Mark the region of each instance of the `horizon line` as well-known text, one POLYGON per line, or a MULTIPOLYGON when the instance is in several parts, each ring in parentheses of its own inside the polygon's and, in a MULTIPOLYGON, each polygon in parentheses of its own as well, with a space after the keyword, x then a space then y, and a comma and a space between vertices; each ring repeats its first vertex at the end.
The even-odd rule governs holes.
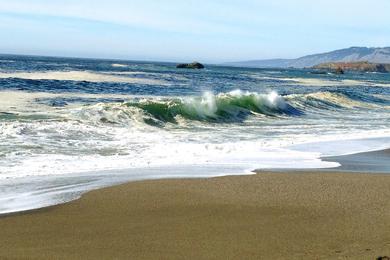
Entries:
MULTIPOLYGON (((179 60, 172 61, 167 60, 151 59, 146 58, 144 59, 120 58, 110 57, 111 58, 105 57, 79 56, 67 55, 62 55, 38 54, 4 53, 0 53, 0 56, 19 56, 34 57, 57 58, 83 59, 98 60, 116 61, 139 62, 146 62, 169 63, 176 63, 176 64, 184 62, 184 60, 178 61, 179 60)), ((323 52, 308 54, 294 58, 270 58, 264 59, 260 58, 241 60, 232 61, 214 62, 204 62, 198 61, 208 65, 217 65, 233 63, 239 62, 256 61, 282 60, 292 60, 307 56, 327 53, 331 52, 345 49, 358 48, 366 48, 370 49, 381 48, 390 48, 390 46, 380 46, 376 47, 360 46, 352 46, 323 52)), ((189 62, 194 62, 192 61, 186 61, 189 62)))

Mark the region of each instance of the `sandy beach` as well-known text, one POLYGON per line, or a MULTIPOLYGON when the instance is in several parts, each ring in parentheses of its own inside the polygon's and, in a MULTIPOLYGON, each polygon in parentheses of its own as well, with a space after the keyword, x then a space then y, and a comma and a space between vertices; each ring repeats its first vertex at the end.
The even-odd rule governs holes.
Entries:
POLYGON ((263 172, 249 176, 232 176, 208 179, 176 180, 159 180, 135 182, 90 192, 78 200, 65 204, 33 211, 0 217, 0 259, 373 259, 382 255, 390 255, 390 176, 377 174, 360 174, 319 172, 271 173, 263 172))

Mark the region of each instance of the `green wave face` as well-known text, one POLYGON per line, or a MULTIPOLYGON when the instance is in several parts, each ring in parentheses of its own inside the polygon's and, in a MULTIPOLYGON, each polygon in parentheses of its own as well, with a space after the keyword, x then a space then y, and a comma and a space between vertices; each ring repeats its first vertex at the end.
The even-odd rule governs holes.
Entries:
POLYGON ((224 94, 226 93, 215 95, 207 93, 200 97, 195 97, 179 99, 163 100, 142 100, 134 102, 128 102, 124 104, 128 107, 135 107, 141 109, 142 112, 157 120, 165 122, 176 123, 179 116, 186 119, 202 121, 219 122, 242 121, 249 115, 254 114, 260 114, 266 116, 276 116, 284 114, 289 115, 299 112, 286 103, 283 98, 275 93, 263 94, 237 91, 224 94))

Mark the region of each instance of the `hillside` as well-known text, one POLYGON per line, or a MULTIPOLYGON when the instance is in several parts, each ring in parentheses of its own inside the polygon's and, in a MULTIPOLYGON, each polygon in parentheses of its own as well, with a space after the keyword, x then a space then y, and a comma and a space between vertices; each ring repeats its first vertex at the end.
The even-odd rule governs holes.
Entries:
POLYGON ((338 62, 334 63, 324 63, 311 67, 315 69, 326 70, 330 70, 335 71, 339 69, 341 69, 344 71, 351 71, 372 72, 380 72, 385 73, 390 72, 390 64, 375 63, 363 62, 338 62))
POLYGON ((305 56, 295 59, 279 59, 257 60, 246 61, 225 63, 224 65, 235 66, 250 67, 267 68, 271 67, 284 68, 291 67, 298 68, 311 67, 320 64, 324 63, 337 62, 363 62, 363 61, 371 63, 390 63, 390 47, 378 48, 356 47, 352 47, 350 48, 337 50, 325 53, 316 54, 305 56))

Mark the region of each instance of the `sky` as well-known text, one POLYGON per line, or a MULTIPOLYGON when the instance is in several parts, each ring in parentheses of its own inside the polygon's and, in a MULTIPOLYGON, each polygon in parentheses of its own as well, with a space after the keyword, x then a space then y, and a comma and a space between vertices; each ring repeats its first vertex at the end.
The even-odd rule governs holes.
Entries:
POLYGON ((0 53, 103 58, 167 61, 190 61, 195 60, 211 63, 246 60, 278 58, 295 58, 300 56, 354 46, 381 47, 390 46, 390 0, 364 0, 290 0, 256 0, 207 0, 144 0, 140 1, 130 0, 0 0, 0 53))

